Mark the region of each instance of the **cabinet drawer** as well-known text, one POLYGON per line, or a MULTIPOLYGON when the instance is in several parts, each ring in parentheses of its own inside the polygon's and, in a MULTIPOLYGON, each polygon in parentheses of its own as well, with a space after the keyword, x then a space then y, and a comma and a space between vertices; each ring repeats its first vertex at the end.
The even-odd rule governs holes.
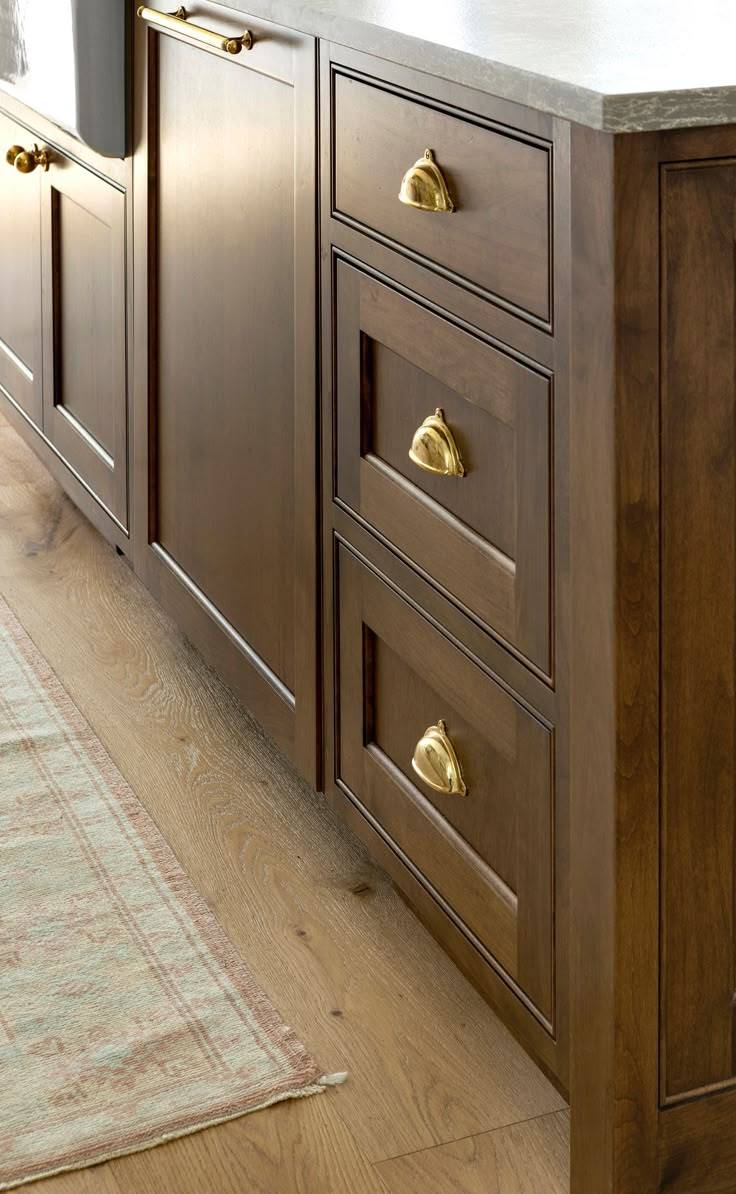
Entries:
POLYGON ((551 378, 526 366, 343 261, 338 261, 336 281, 336 344, 337 498, 369 523, 489 629, 513 646, 545 676, 551 675, 551 378), (431 429, 428 450, 423 422, 441 409, 444 424, 456 448, 464 475, 442 475, 428 471, 409 456, 412 447, 425 464, 443 464, 430 453, 437 441, 437 428, 431 429))
MULTIPOLYGON (((497 968, 521 990, 548 1028, 554 1019, 553 898, 554 797, 552 776, 553 732, 476 665, 421 614, 342 544, 337 553, 339 608, 337 778, 366 809, 434 892, 438 893, 492 957, 497 968), (445 794, 426 783, 413 767, 418 743, 441 719, 455 752, 466 793, 445 794)), ((433 744, 418 760, 425 774, 434 774, 433 761, 442 763, 442 745, 433 744)))
POLYGON ((551 145, 491 125, 481 119, 439 110, 420 98, 410 98, 336 70, 332 79, 333 214, 394 243, 457 281, 544 324, 551 323, 551 242, 550 229, 551 145), (406 205, 398 199, 403 177, 429 148, 455 207, 452 212, 431 212, 406 205))

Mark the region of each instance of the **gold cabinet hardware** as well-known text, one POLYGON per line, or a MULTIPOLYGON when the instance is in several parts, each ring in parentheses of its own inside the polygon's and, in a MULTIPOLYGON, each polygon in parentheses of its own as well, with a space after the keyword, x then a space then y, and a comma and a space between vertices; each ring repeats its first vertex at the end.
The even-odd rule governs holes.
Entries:
POLYGON ((403 204, 425 211, 449 213, 455 211, 455 205, 450 195, 443 174, 435 161, 432 149, 426 149, 424 155, 404 175, 398 197, 403 204))
POLYGON ((412 768, 424 783, 433 789, 448 795, 466 795, 467 791, 459 761, 453 745, 446 731, 446 726, 444 720, 439 720, 437 724, 429 726, 417 744, 412 760, 412 768))
POLYGON ((457 444, 451 431, 444 419, 444 414, 441 408, 437 408, 434 415, 428 416, 414 434, 409 454, 410 459, 419 467, 428 472, 446 476, 464 477, 465 470, 457 444))
POLYGON ((39 165, 44 171, 48 171, 51 161, 51 155, 46 149, 40 150, 37 143, 32 150, 26 150, 21 146, 15 145, 8 149, 6 156, 6 162, 23 174, 31 174, 39 165))
POLYGON ((200 43, 233 55, 239 54, 242 49, 251 50, 253 43, 253 37, 250 31, 246 29, 241 37, 230 37, 191 23, 184 7, 180 6, 174 14, 164 13, 141 5, 137 10, 138 17, 156 27, 182 34, 200 43))

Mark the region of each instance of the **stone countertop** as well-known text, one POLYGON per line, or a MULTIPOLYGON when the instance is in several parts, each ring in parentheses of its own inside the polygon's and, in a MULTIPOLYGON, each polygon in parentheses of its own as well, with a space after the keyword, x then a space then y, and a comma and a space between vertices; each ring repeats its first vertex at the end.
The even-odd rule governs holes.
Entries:
POLYGON ((398 62, 595 128, 618 132, 736 123, 736 0, 431 0, 257 0, 254 14, 398 62))

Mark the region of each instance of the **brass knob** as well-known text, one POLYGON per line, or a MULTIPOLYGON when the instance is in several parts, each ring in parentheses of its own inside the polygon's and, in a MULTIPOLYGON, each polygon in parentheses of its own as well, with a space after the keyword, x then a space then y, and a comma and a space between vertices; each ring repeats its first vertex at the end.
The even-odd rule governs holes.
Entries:
POLYGON ((16 146, 6 154, 6 160, 10 162, 10 153, 15 150, 19 150, 12 163, 21 174, 31 174, 39 165, 45 172, 49 169, 51 158, 49 153, 46 149, 40 150, 37 143, 32 150, 26 150, 16 146))
POLYGON ((441 408, 437 408, 434 415, 429 416, 415 432, 409 454, 410 459, 419 467, 428 472, 446 476, 464 477, 465 470, 457 444, 451 431, 444 419, 444 414, 441 408))
POLYGON ((13 145, 7 150, 5 159, 7 164, 11 166, 15 166, 15 162, 18 156, 24 152, 23 147, 19 145, 13 145))
POLYGON ((443 174, 435 161, 432 149, 426 149, 424 155, 404 174, 398 198, 404 204, 424 211, 450 213, 455 210, 455 205, 450 195, 443 174))
POLYGON ((467 791, 459 761, 453 745, 446 731, 446 726, 444 720, 439 720, 437 724, 429 727, 417 744, 412 760, 412 768, 422 781, 433 789, 448 795, 466 795, 467 791))

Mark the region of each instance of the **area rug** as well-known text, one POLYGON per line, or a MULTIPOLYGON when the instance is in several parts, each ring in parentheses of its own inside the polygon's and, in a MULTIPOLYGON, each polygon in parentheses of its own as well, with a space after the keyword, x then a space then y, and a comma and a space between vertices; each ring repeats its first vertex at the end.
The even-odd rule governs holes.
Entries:
POLYGON ((0 1091, 0 1189, 136 1151, 289 1098, 315 1094, 344 1076, 326 1077, 254 981, 131 789, 6 604, 0 599, 0 1091))

